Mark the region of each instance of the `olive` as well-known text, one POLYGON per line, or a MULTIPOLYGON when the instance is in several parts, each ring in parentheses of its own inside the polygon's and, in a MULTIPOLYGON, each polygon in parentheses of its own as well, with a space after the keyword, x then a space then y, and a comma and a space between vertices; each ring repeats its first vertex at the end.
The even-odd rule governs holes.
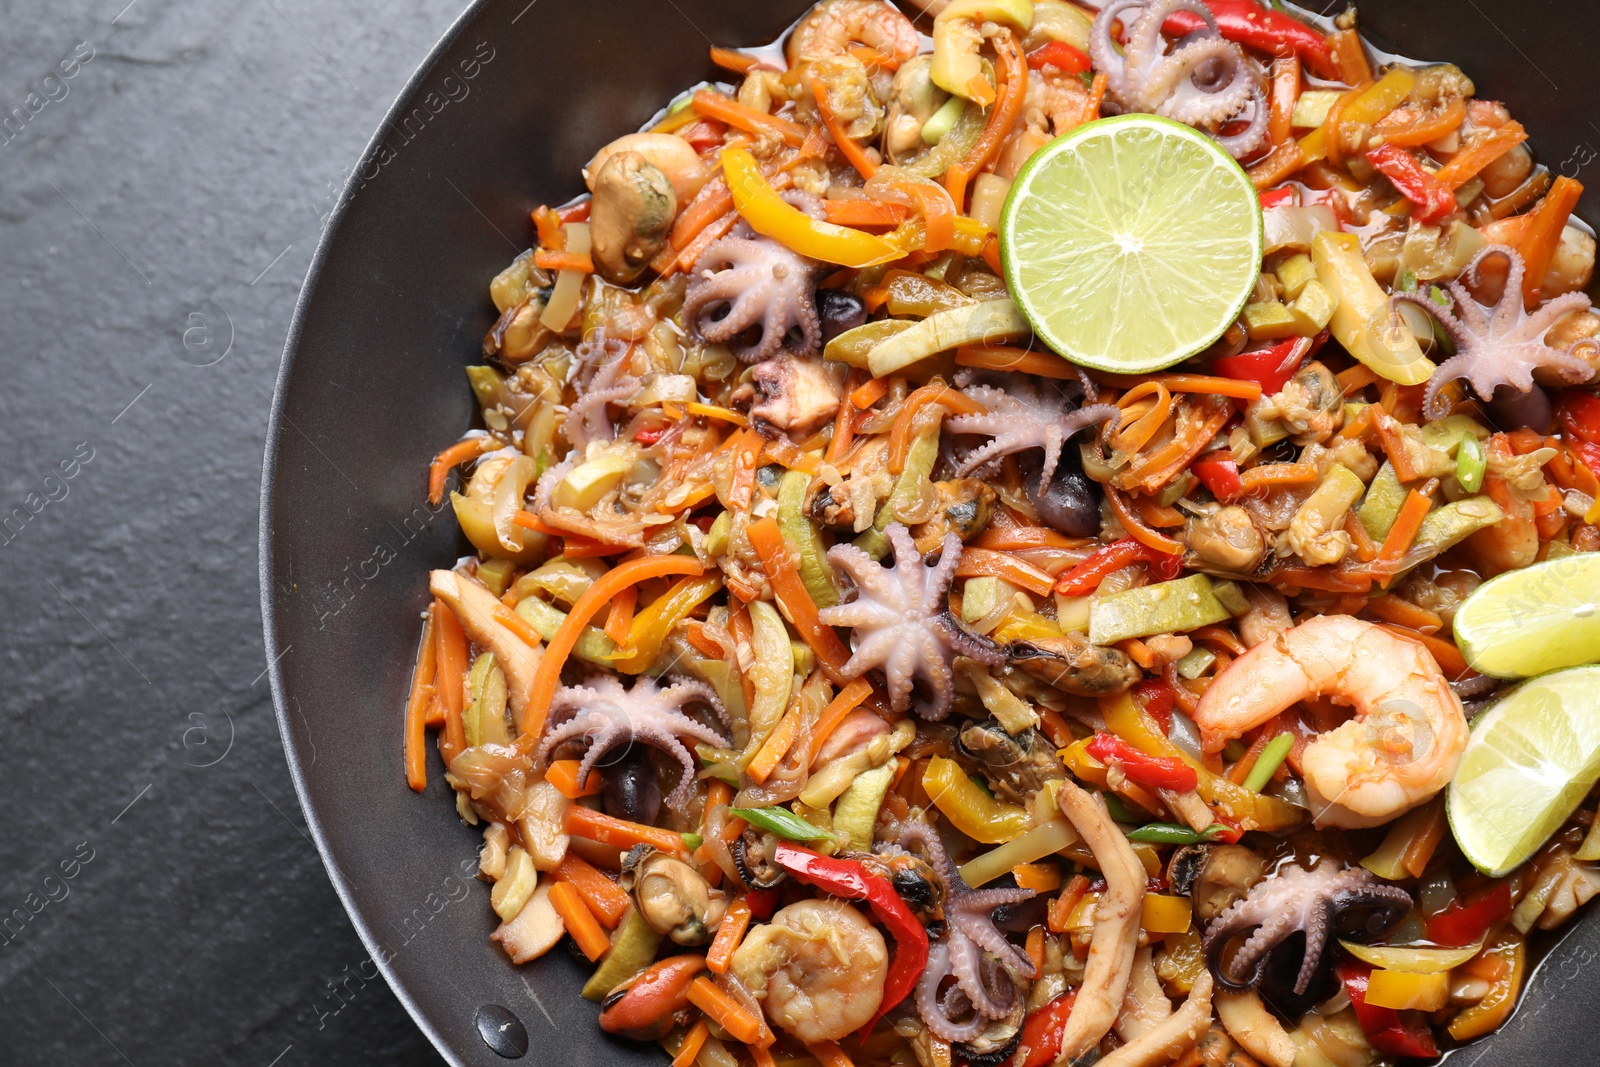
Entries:
POLYGON ((1042 520, 1049 526, 1071 537, 1087 537, 1095 535, 1100 528, 1099 491, 1083 470, 1078 449, 1070 445, 1063 450, 1049 483, 1040 488, 1037 479, 1028 479, 1028 493, 1042 520))
POLYGON ((1490 407, 1496 426, 1508 431, 1523 428, 1530 428, 1541 434, 1548 430, 1552 415, 1552 408, 1548 394, 1539 385, 1533 385, 1528 392, 1522 393, 1504 385, 1497 389, 1490 407))
POLYGON ((659 812, 662 797, 655 769, 648 756, 646 746, 633 745, 627 749, 616 763, 604 769, 605 781, 603 804, 605 812, 615 817, 645 824, 653 824, 659 812))
POLYGON ((816 293, 816 305, 821 324, 821 336, 824 344, 840 334, 865 324, 867 320, 867 312, 864 304, 860 298, 844 290, 832 289, 819 289, 816 293))

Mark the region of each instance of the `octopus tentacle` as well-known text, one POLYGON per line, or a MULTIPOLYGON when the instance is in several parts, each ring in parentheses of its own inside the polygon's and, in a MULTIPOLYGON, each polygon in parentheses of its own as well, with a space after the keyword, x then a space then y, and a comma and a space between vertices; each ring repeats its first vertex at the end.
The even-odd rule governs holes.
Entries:
POLYGON ((1040 487, 1047 486, 1053 476, 1066 441, 1080 431, 1105 420, 1120 417, 1120 411, 1112 405, 1094 404, 1075 409, 1065 397, 1051 397, 1042 389, 1013 387, 1007 390, 985 385, 968 386, 963 392, 987 408, 986 413, 958 416, 947 420, 946 427, 951 433, 987 435, 991 440, 963 458, 956 468, 956 477, 966 477, 986 463, 1010 454, 1037 448, 1043 452, 1040 487))
MULTIPOLYGON (((813 354, 821 348, 821 321, 815 304, 815 281, 821 265, 742 225, 708 246, 695 265, 684 296, 684 318, 701 341, 729 344, 741 362, 756 364, 784 352, 801 357, 813 354), (760 327, 760 337, 752 344, 739 344, 738 337, 753 327, 760 327), (791 338, 798 331, 798 342, 791 338)), ((803 212, 821 211, 813 198, 792 198, 803 212)))

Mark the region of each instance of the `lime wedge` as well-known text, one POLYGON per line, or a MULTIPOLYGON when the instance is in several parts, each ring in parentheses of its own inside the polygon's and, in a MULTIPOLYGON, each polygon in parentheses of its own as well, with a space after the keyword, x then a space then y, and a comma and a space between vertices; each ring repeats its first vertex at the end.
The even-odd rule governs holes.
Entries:
POLYGON ((1504 678, 1530 677, 1564 667, 1600 662, 1600 553, 1578 553, 1502 574, 1479 587, 1458 610, 1454 619, 1455 639, 1469 665, 1479 673, 1504 678))
POLYGON ((1479 869, 1492 876, 1502 876, 1525 861, 1562 825, 1600 776, 1600 667, 1588 666, 1556 671, 1527 681, 1490 708, 1475 723, 1460 765, 1447 791, 1447 813, 1452 832, 1463 854, 1479 869))
POLYGON ((1237 320, 1258 281, 1264 244, 1258 194, 1247 175, 1211 138, 1187 126, 1151 115, 1131 114, 1094 121, 1074 129, 1037 151, 1015 180, 1000 217, 1000 248, 1007 285, 1038 338, 1074 363, 1113 373, 1142 373, 1168 367, 1206 348, 1237 320))

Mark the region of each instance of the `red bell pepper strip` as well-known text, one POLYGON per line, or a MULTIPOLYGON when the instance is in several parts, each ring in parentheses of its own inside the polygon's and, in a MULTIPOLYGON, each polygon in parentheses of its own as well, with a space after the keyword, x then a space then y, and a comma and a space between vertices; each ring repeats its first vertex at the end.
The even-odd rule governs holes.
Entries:
POLYGON ((1257 382, 1261 387, 1264 396, 1278 393, 1298 370, 1309 346, 1302 347, 1305 338, 1289 338, 1267 349, 1212 359, 1211 365, 1212 372, 1223 377, 1257 382))
POLYGON ((1120 764, 1127 778, 1149 788, 1186 792, 1194 790, 1199 782, 1196 769, 1179 759, 1149 755, 1115 735, 1102 732, 1096 734, 1085 747, 1086 753, 1102 763, 1110 764, 1114 762, 1120 764))
POLYGON ((754 919, 763 920, 769 919, 775 910, 780 897, 780 890, 776 887, 761 889, 753 889, 745 892, 745 900, 754 919))
POLYGON ((1418 1013, 1410 1013, 1404 1020, 1398 1010, 1370 1005, 1365 1000, 1372 966, 1356 961, 1345 961, 1334 968, 1349 996, 1352 1008, 1370 1044, 1381 1054, 1397 1057, 1432 1058, 1439 1055, 1438 1047, 1431 1031, 1418 1013))
MULTIPOLYGON (((1327 40, 1320 32, 1282 12, 1267 9, 1251 0, 1205 0, 1224 38, 1282 58, 1296 53, 1321 77, 1336 78, 1337 72, 1327 40)), ((1200 17, 1188 11, 1177 11, 1164 21, 1163 32, 1171 36, 1182 36, 1202 26, 1200 17)))
POLYGON ((1264 190, 1259 194, 1260 205, 1263 209, 1283 206, 1292 206, 1296 205, 1297 191, 1293 186, 1282 186, 1274 189, 1264 190))
POLYGON ((1132 563, 1145 562, 1151 564, 1152 573, 1161 580, 1172 580, 1181 572, 1182 556, 1155 551, 1132 538, 1126 538, 1100 549, 1064 574, 1058 582, 1055 591, 1064 595, 1086 595, 1094 591, 1106 576, 1132 563))
POLYGON ((1567 441, 1569 448, 1596 478, 1600 478, 1600 444, 1580 439, 1567 441))
POLYGON ((876 1015, 861 1031, 863 1038, 881 1018, 898 1005, 913 991, 927 964, 929 943, 926 930, 887 880, 870 872, 859 862, 822 856, 814 852, 786 842, 780 842, 775 851, 774 861, 798 880, 841 898, 865 901, 895 941, 895 950, 890 961, 881 1004, 876 1015))
POLYGON ((1054 1062, 1059 1053, 1062 1037, 1078 991, 1074 989, 1060 995, 1028 1015, 1022 1027, 1019 1044, 1027 1052, 1021 1067, 1047 1067, 1054 1062))
POLYGON ((1567 434, 1593 444, 1600 444, 1600 398, 1590 393, 1569 390, 1558 403, 1556 411, 1559 422, 1567 434))
POLYGON ((1367 160, 1389 179, 1403 196, 1415 205, 1413 216, 1419 222, 1431 225, 1439 222, 1458 209, 1458 204, 1453 190, 1427 172, 1410 152, 1399 146, 1387 143, 1367 153, 1367 160))
POLYGON ((1172 711, 1175 705, 1175 695, 1170 687, 1165 681, 1157 679, 1148 679, 1139 683, 1135 688, 1135 695, 1142 707, 1160 726, 1163 732, 1170 734, 1172 711))
POLYGON ((1038 70, 1048 65, 1057 69, 1066 74, 1074 75, 1090 71, 1091 60, 1088 55, 1079 49, 1063 41, 1052 41, 1026 54, 1027 66, 1033 70, 1038 70))
POLYGON ((1244 489, 1237 465, 1230 452, 1224 449, 1205 454, 1191 463, 1190 469, 1213 495, 1222 503, 1229 504, 1244 494, 1244 489))
POLYGON ((1442 912, 1428 919, 1426 926, 1427 939, 1444 947, 1462 947, 1476 943, 1496 923, 1512 912, 1512 897, 1509 883, 1501 881, 1469 902, 1455 900, 1442 912))

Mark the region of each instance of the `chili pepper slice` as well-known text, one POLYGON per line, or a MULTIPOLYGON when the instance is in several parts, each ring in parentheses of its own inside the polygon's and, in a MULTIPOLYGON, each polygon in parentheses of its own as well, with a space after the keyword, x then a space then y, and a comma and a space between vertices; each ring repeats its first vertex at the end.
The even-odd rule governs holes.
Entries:
MULTIPOLYGON (((1322 33, 1282 12, 1265 8, 1251 0, 1205 0, 1224 38, 1278 56, 1298 54, 1322 77, 1337 77, 1330 47, 1322 33)), ((1180 37, 1201 27, 1202 19, 1189 11, 1177 11, 1164 20, 1163 30, 1168 36, 1180 37)))
POLYGON ((1094 735, 1084 750, 1102 763, 1118 762, 1130 780, 1147 787, 1185 792, 1194 790, 1198 783, 1198 775, 1194 768, 1178 759, 1149 755, 1115 735, 1101 732, 1094 735))
POLYGON ((1244 488, 1237 465, 1230 452, 1226 450, 1218 450, 1206 454, 1191 463, 1190 469, 1220 503, 1229 504, 1244 494, 1244 488))
POLYGON ((1413 217, 1422 223, 1431 225, 1439 222, 1458 209, 1458 204, 1453 190, 1427 172, 1410 152, 1397 145, 1387 143, 1367 153, 1367 160, 1389 179, 1403 196, 1415 205, 1413 217))
POLYGON ((1306 352, 1296 353, 1297 346, 1301 346, 1302 338, 1289 338, 1267 349, 1212 359, 1211 370, 1215 374, 1232 379, 1254 381, 1260 385, 1265 396, 1279 392, 1298 370, 1306 352))
POLYGON ((862 1030, 863 1036, 885 1015, 904 1000, 914 989, 927 963, 929 944, 926 930, 887 880, 871 873, 859 862, 823 856, 787 842, 780 842, 775 849, 774 861, 798 880, 841 898, 866 901, 895 941, 895 949, 889 964, 882 1001, 877 1014, 862 1030))
POLYGON ((1494 924, 1509 915, 1512 909, 1512 897, 1509 883, 1501 881, 1469 902, 1455 900, 1442 912, 1430 918, 1426 925, 1428 940, 1446 947, 1461 947, 1473 944, 1480 940, 1494 924))
POLYGON ((1366 994, 1372 966, 1356 961, 1345 961, 1336 966, 1335 971, 1343 983, 1358 1021, 1372 1047, 1384 1055, 1399 1057, 1432 1058, 1438 1056, 1439 1051, 1433 1035, 1424 1021, 1416 1014, 1404 1019, 1398 1010, 1367 1004, 1366 994))
POLYGON ((1045 1067, 1054 1062, 1059 1052, 1062 1037, 1076 999, 1077 989, 1062 994, 1028 1015, 1024 1022, 1019 1044, 1028 1051, 1021 1067, 1045 1067))
POLYGON ((1063 41, 1051 41, 1025 55, 1029 69, 1038 70, 1048 65, 1056 68, 1066 74, 1075 75, 1089 71, 1091 66, 1091 58, 1079 49, 1063 41))
POLYGON ((1061 576, 1055 591, 1064 595, 1086 595, 1094 591, 1106 576, 1132 563, 1147 562, 1151 564, 1153 573, 1162 580, 1170 580, 1177 577, 1182 565, 1182 555, 1158 552, 1132 538, 1125 538, 1097 551, 1061 576))
POLYGON ((1171 687, 1167 682, 1157 679, 1148 679, 1139 683, 1135 688, 1135 695, 1143 708, 1160 726, 1163 732, 1170 734, 1172 714, 1176 699, 1171 687))

